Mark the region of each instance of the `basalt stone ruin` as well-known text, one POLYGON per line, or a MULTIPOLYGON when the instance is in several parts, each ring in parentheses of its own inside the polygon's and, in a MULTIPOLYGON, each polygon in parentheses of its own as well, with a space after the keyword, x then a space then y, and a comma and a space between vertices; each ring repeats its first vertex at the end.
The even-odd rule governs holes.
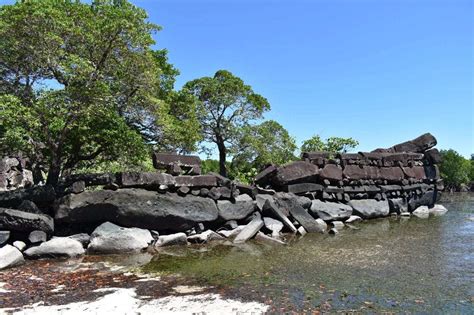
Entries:
MULTIPOLYGON (((430 213, 439 215, 447 210, 436 204, 443 186, 437 165, 440 161, 435 138, 428 133, 413 140, 399 144, 387 149, 379 149, 369 152, 332 154, 328 152, 304 152, 301 160, 280 166, 271 165, 255 177, 254 185, 245 185, 213 173, 201 175, 200 157, 157 153, 152 156, 156 172, 126 172, 111 174, 79 174, 63 179, 57 187, 39 186, 21 188, 0 192, 0 246, 22 242, 29 246, 1 252, 16 257, 22 250, 29 257, 80 255, 84 252, 97 253, 109 253, 148 249, 177 244, 216 242, 241 243, 253 238, 257 241, 284 245, 289 234, 326 233, 337 234, 337 229, 362 220, 397 215, 406 216, 430 213), (30 242, 41 234, 43 242, 30 242)), ((27 170, 19 163, 4 159, 1 164, 0 175, 27 170)), ((21 259, 0 257, 4 261, 21 262, 21 259)))

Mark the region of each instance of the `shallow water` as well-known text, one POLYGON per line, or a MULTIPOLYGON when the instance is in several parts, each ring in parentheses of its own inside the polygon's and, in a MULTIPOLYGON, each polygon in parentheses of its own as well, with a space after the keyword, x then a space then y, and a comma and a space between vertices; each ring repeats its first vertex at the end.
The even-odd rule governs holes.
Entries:
POLYGON ((336 236, 307 234, 304 238, 291 240, 287 246, 271 246, 250 242, 237 247, 228 245, 218 245, 165 249, 149 263, 142 267, 142 271, 149 273, 178 273, 186 277, 192 277, 202 284, 213 285, 230 295, 244 299, 255 299, 270 303, 274 312, 287 311, 304 311, 318 309, 325 311, 361 311, 378 313, 382 311, 417 313, 474 313, 474 194, 445 195, 441 202, 450 210, 446 215, 427 219, 407 218, 373 220, 356 224, 359 230, 346 228, 336 236))

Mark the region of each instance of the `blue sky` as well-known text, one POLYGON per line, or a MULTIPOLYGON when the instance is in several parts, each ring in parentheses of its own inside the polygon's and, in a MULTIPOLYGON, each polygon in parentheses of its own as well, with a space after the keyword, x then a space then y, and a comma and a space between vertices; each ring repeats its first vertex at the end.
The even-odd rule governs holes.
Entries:
MULTIPOLYGON (((415 137, 426 132, 432 132, 438 138, 438 149, 453 148, 467 157, 474 153, 473 46, 473 3, 468 0, 335 0, 317 1, 289 0, 285 1, 255 0, 130 0, 135 4, 147 10, 151 21, 162 26, 163 30, 156 35, 157 47, 168 49, 170 61, 182 72, 177 82, 178 88, 188 80, 204 76, 211 76, 219 69, 228 69, 269 100, 272 109, 264 118, 278 120, 299 142, 317 134, 325 138, 332 136, 353 137, 361 143, 357 150, 363 151, 389 146, 415 137)), ((1 4, 13 2, 0 0, 1 4)))
POLYGON ((163 30, 156 35, 157 45, 168 49, 170 61, 181 70, 178 86, 194 78, 213 75, 217 69, 227 69, 243 79, 271 102, 272 110, 264 117, 278 121, 300 142, 317 133, 324 138, 332 136, 352 137, 360 141, 359 150, 369 150, 379 147, 386 147, 415 137, 425 132, 431 132, 438 138, 438 148, 453 148, 467 157, 474 153, 473 80, 473 7, 471 1, 450 0, 440 1, 389 1, 336 0, 320 1, 265 1, 169 0, 141 1, 131 1, 148 11, 152 21, 162 26, 163 30))

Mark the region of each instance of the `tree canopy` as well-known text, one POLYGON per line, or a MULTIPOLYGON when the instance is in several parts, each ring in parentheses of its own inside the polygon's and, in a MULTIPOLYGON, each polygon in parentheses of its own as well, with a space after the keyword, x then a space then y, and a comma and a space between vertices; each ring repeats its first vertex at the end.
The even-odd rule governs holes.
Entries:
POLYGON ((147 21, 146 12, 124 0, 95 0, 89 4, 78 1, 27 0, 0 7, 0 97, 1 148, 2 152, 18 150, 28 153, 33 163, 47 171, 49 184, 56 184, 61 173, 71 171, 82 163, 121 158, 143 159, 147 152, 145 144, 187 151, 195 150, 195 144, 200 138, 194 98, 186 93, 173 91, 175 76, 180 72, 167 62, 166 50, 155 51, 150 47, 155 43, 151 35, 161 27, 147 21))
POLYGON ((263 113, 270 109, 270 105, 264 97, 254 92, 252 88, 230 72, 225 70, 218 70, 213 77, 204 77, 187 82, 183 89, 197 98, 199 102, 198 113, 198 117, 203 133, 203 140, 216 144, 219 152, 220 170, 221 175, 226 176, 227 174, 226 162, 229 147, 238 137, 239 129, 251 123, 253 120, 261 118, 263 113))
POLYGON ((471 161, 465 158, 454 150, 451 149, 447 150, 441 150, 442 161, 440 165, 440 173, 442 177, 447 188, 451 188, 455 189, 460 187, 459 186, 463 184, 467 184, 470 182, 474 182, 474 164, 471 159, 471 161))
POLYGON ((301 147, 301 152, 308 152, 325 151, 333 153, 343 153, 358 146, 360 143, 352 138, 330 137, 324 142, 319 135, 315 135, 309 139, 305 140, 301 147))

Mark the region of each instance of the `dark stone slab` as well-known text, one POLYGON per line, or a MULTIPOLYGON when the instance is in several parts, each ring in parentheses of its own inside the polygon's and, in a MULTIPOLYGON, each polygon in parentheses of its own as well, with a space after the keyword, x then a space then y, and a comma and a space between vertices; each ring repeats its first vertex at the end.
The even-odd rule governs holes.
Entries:
POLYGON ((424 168, 425 174, 427 179, 435 180, 440 179, 440 174, 439 169, 437 165, 425 165, 424 168))
POLYGON ((201 159, 197 156, 179 155, 171 153, 161 153, 155 152, 152 156, 153 161, 153 165, 156 169, 160 169, 167 168, 169 165, 176 164, 180 166, 201 166, 201 159))
POLYGON ((253 212, 255 211, 255 204, 252 198, 245 194, 243 195, 239 195, 234 202, 226 200, 219 200, 217 204, 218 209, 219 213, 219 217, 224 221, 237 220, 241 220, 249 216, 253 212))
POLYGON ((336 165, 332 164, 326 164, 319 174, 321 178, 336 181, 342 180, 342 169, 336 165))
POLYGON ((264 223, 260 216, 257 216, 248 224, 245 227, 236 237, 233 242, 236 243, 243 243, 255 236, 260 229, 264 226, 264 223))
POLYGON ((392 146, 394 152, 411 152, 422 153, 433 147, 438 143, 435 137, 429 133, 426 133, 410 141, 405 142, 392 146))
POLYGON ((412 167, 403 167, 402 170, 406 177, 407 178, 421 179, 425 179, 426 177, 425 170, 423 166, 416 166, 412 167))
POLYGON ((136 227, 154 230, 186 231, 201 222, 210 222, 218 219, 218 212, 215 202, 211 199, 188 195, 184 197, 169 193, 162 193, 141 189, 121 189, 116 191, 105 190, 93 191, 87 191, 78 195, 71 194, 61 198, 55 211, 55 221, 63 223, 99 223, 108 221, 126 227, 136 227))
POLYGON ((218 186, 216 176, 212 175, 201 175, 197 176, 181 175, 183 176, 178 176, 174 177, 175 183, 176 181, 176 186, 201 187, 213 187, 218 186))
POLYGON ((404 173, 400 167, 383 167, 379 169, 379 178, 384 180, 393 181, 399 182, 405 178, 405 174, 404 173))
POLYGON ((411 213, 413 211, 420 206, 426 206, 430 207, 434 206, 434 205, 436 201, 436 195, 435 191, 431 190, 426 192, 419 196, 411 198, 408 201, 408 208, 411 213))
POLYGON ((310 192, 318 192, 322 191, 324 187, 322 185, 313 183, 300 183, 298 184, 293 184, 284 186, 283 189, 286 192, 297 194, 300 194, 310 192))
POLYGON ((251 185, 248 185, 240 183, 235 183, 235 189, 238 189, 241 194, 246 194, 252 197, 253 199, 257 195, 258 191, 256 187, 251 185))
POLYGON ((82 181, 85 183, 86 187, 95 186, 103 186, 110 185, 117 182, 117 175, 112 173, 97 173, 95 174, 77 174, 69 176, 60 182, 60 186, 67 187, 71 185, 75 182, 82 181))
POLYGON ((310 212, 314 217, 319 218, 326 221, 338 220, 342 220, 350 217, 352 213, 352 208, 349 206, 341 203, 322 201, 317 199, 312 201, 312 206, 311 204, 310 212))
POLYGON ((161 185, 174 186, 176 183, 174 177, 170 175, 157 172, 123 172, 118 174, 117 175, 117 179, 120 186, 125 188, 136 187, 157 187, 161 185))
POLYGON ((277 169, 277 167, 273 165, 270 165, 258 174, 256 176, 254 180, 255 183, 261 186, 264 186, 270 183, 272 178, 273 178, 276 173, 277 169))
POLYGON ((379 171, 379 167, 369 166, 348 165, 343 169, 343 174, 344 178, 357 180, 366 179, 378 179, 380 178, 379 171))
POLYGON ((311 160, 320 159, 328 159, 331 155, 331 153, 329 152, 303 152, 301 156, 302 156, 302 159, 307 159, 311 161, 311 160))
POLYGON ((53 219, 49 216, 45 214, 37 214, 25 212, 18 210, 4 208, 0 208, 0 230, 6 230, 20 232, 30 232, 35 230, 39 230, 51 234, 54 230, 54 224, 53 219))
POLYGON ((353 209, 354 214, 358 215, 363 218, 373 218, 384 217, 389 215, 390 210, 389 205, 387 200, 379 201, 372 199, 362 199, 360 200, 352 200, 348 203, 353 209))
POLYGON ((427 160, 432 164, 437 164, 441 163, 442 160, 441 155, 438 149, 435 148, 427 151, 426 151, 424 155, 427 160))
POLYGON ((310 182, 316 179, 318 175, 319 171, 319 167, 311 163, 303 161, 297 161, 278 168, 276 175, 273 180, 277 186, 284 186, 289 184, 305 182, 310 182))
POLYGON ((321 227, 311 215, 301 206, 295 202, 286 201, 287 207, 292 217, 299 223, 303 226, 308 233, 322 233, 324 232, 321 227))

